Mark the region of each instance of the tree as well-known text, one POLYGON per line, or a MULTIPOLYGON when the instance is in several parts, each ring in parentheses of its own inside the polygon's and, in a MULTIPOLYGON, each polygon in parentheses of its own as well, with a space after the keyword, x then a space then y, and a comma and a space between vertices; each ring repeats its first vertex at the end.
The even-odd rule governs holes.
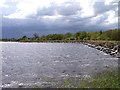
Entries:
POLYGON ((76 40, 79 40, 80 38, 80 34, 82 33, 78 32, 74 34, 76 35, 75 36, 76 40))
POLYGON ((33 33, 33 38, 37 39, 38 37, 39 39, 39 36, 36 32, 34 35, 33 33))
POLYGON ((65 34, 65 39, 69 40, 73 39, 73 34, 69 32, 65 34))
POLYGON ((28 39, 28 37, 26 36, 24 36, 18 40, 23 41, 27 41, 28 39))
MULTIPOLYGON (((102 30, 94 32, 86 32, 84 31, 75 33, 75 34, 70 33, 62 34, 49 34, 45 36, 44 35, 40 37, 39 36, 39 35, 35 33, 34 35, 33 33, 33 38, 29 38, 26 36, 24 36, 21 38, 17 40, 24 41, 29 41, 27 40, 32 41, 39 41, 54 40, 113 40, 120 41, 120 29, 110 29, 112 30, 108 30, 103 32, 102 30)), ((4 40, 10 40, 8 39, 1 39, 4 40)), ((14 39, 9 39, 12 40, 14 41, 14 39)))
POLYGON ((84 31, 82 32, 81 32, 80 36, 80 40, 82 40, 87 37, 87 33, 84 31))
POLYGON ((100 35, 103 33, 101 29, 99 33, 100 33, 100 35))

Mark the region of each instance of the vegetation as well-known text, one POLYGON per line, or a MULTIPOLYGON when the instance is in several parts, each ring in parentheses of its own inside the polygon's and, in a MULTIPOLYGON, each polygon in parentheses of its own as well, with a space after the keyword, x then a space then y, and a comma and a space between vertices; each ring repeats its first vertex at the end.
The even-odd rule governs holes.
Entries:
MULTIPOLYGON (((83 89, 90 88, 96 88, 94 89, 99 88, 103 90, 106 90, 108 88, 110 90, 114 90, 112 89, 119 90, 120 90, 120 81, 119 77, 118 72, 117 70, 113 70, 109 71, 105 71, 98 73, 97 74, 92 76, 88 78, 89 77, 69 77, 61 81, 62 82, 57 81, 55 81, 60 83, 55 83, 57 84, 53 86, 49 86, 49 88, 52 87, 57 88, 55 87, 60 88, 79 88, 83 89)), ((37 88, 43 87, 40 85, 35 85, 32 87, 37 88)))
POLYGON ((70 79, 72 78, 65 79, 63 82, 63 83, 62 87, 73 88, 117 88, 115 90, 118 88, 120 89, 120 82, 118 72, 117 70, 113 70, 109 71, 104 71, 96 74, 88 78, 78 78, 80 77, 76 78, 77 77, 70 79))
POLYGON ((11 38, 13 39, 1 39, 4 41, 15 41, 30 42, 39 42, 54 41, 76 41, 91 40, 98 40, 113 41, 120 41, 120 36, 119 38, 120 34, 120 29, 115 29, 111 30, 103 31, 102 30, 94 32, 87 32, 83 31, 74 33, 69 33, 71 32, 64 34, 50 34, 45 36, 43 35, 44 36, 39 36, 37 33, 33 34, 33 37, 29 38, 26 36, 22 36, 21 38, 17 39, 11 38))
POLYGON ((120 83, 119 78, 119 76, 117 71, 108 71, 106 72, 102 72, 98 74, 92 78, 91 78, 84 80, 81 82, 79 87, 84 88, 120 88, 119 81, 120 83))
POLYGON ((9 39, 5 38, 7 39, 0 39, 0 41, 18 41, 18 40, 14 38, 9 39))

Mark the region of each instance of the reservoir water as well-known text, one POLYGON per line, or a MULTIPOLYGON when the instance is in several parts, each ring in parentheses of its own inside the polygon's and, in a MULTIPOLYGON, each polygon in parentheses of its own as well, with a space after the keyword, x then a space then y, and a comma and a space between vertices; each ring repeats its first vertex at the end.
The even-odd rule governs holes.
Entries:
POLYGON ((109 70, 118 66, 118 59, 111 56, 93 48, 91 48, 85 45, 76 43, 28 43, 8 42, 1 42, 0 44, 2 47, 1 51, 2 55, 2 86, 5 87, 31 87, 35 85, 35 84, 39 85, 43 87, 49 86, 53 86, 64 79, 68 78, 69 77, 89 77, 95 73, 100 72, 105 70, 109 70))

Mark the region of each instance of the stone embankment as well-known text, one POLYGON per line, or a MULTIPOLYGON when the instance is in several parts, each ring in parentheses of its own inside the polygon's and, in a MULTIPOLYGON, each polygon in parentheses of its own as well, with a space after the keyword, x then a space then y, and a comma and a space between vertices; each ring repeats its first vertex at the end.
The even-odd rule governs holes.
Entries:
POLYGON ((90 47, 95 48, 106 53, 118 58, 120 58, 120 41, 88 41, 84 40, 86 41, 82 40, 84 41, 76 40, 47 40, 45 41, 18 41, 21 42, 36 42, 40 43, 38 42, 43 43, 81 43, 89 46, 90 47))
POLYGON ((90 47, 95 48, 106 53, 111 55, 112 56, 119 58, 120 58, 120 42, 116 41, 88 41, 83 43, 87 45, 90 47))

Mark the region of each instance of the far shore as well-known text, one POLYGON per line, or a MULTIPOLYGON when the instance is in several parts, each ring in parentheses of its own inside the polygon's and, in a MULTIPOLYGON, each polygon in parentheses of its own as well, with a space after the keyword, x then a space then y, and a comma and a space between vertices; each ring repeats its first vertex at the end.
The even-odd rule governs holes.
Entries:
POLYGON ((115 43, 120 44, 120 41, 111 41, 107 40, 109 41, 103 40, 42 40, 38 41, 30 40, 23 41, 15 40, 0 40, 0 42, 32 42, 30 43, 34 42, 43 43, 41 42, 46 43, 46 42, 53 43, 57 43, 55 42, 60 43, 78 43, 91 42, 96 42, 99 43, 97 42, 101 43, 106 42, 110 43, 108 42, 113 43, 115 43))

